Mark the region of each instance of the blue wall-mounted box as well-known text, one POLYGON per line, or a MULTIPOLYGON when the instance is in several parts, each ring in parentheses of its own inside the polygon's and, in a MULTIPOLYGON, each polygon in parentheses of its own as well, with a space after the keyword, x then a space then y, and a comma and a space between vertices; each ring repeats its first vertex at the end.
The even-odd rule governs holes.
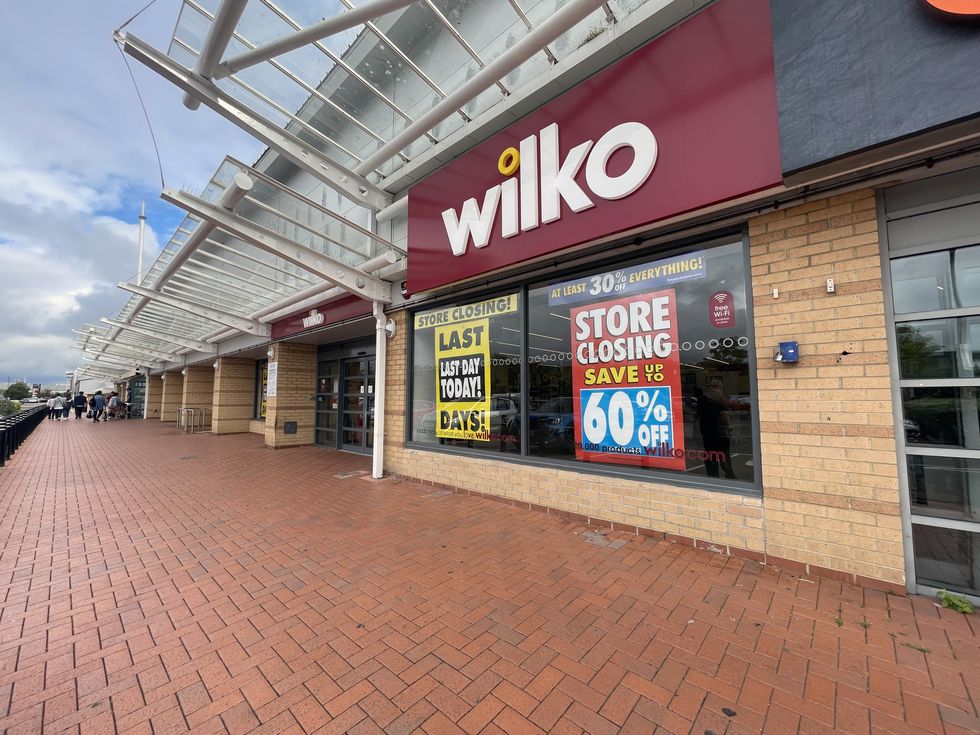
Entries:
POLYGON ((777 362, 792 363, 797 363, 799 359, 798 343, 794 341, 779 342, 779 350, 775 358, 777 362))

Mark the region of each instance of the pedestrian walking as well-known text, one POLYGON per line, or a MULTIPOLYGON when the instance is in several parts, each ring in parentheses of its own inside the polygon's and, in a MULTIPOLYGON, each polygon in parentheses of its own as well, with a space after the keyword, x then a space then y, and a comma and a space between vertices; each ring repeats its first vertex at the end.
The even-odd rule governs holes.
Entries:
POLYGON ((83 392, 80 390, 73 400, 73 406, 75 413, 75 418, 80 419, 82 415, 86 410, 87 404, 87 400, 83 392))
POLYGON ((104 413, 105 407, 105 398, 103 395, 101 390, 95 392, 95 394, 92 399, 92 406, 93 422, 97 424, 104 413))
POLYGON ((48 410, 48 414, 47 419, 51 420, 55 418, 54 413, 54 396, 47 398, 46 405, 48 410))
POLYGON ((65 404, 64 398, 59 394, 56 394, 52 397, 49 409, 49 418, 54 418, 54 420, 59 421, 62 419, 62 414, 64 410, 65 404))
POLYGON ((69 418, 72 404, 70 391, 66 391, 63 398, 64 405, 62 418, 66 420, 69 418))
POLYGON ((119 402, 117 393, 114 391, 109 394, 107 417, 106 415, 106 420, 108 420, 116 418, 116 413, 119 402))

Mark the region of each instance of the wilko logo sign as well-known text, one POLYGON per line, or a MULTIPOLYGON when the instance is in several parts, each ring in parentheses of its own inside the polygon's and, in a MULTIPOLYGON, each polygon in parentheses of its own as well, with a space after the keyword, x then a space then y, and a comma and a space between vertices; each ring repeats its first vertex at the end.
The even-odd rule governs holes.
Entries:
POLYGON ((304 328, 310 328, 324 324, 325 320, 325 315, 316 309, 310 311, 308 316, 303 318, 302 322, 304 328))
POLYGON ((711 295, 708 306, 709 312, 709 319, 713 327, 721 329, 735 327, 735 312, 734 297, 732 293, 728 291, 718 291, 711 295))
POLYGON ((414 293, 477 277, 621 233, 641 233, 652 224, 781 184, 769 0, 724 0, 709 7, 497 133, 410 188, 408 202, 409 293, 414 293))
POLYGON ((497 170, 504 175, 519 174, 487 189, 480 204, 476 198, 466 199, 459 212, 452 208, 442 211, 449 247, 454 256, 465 256, 469 240, 477 248, 486 247, 490 240, 491 230, 500 208, 500 236, 505 239, 561 219, 563 203, 574 214, 595 206, 595 199, 616 200, 633 194, 648 180, 655 166, 658 152, 656 139, 650 128, 640 122, 625 122, 609 130, 596 141, 588 140, 578 144, 561 157, 559 153, 559 126, 555 122, 521 141, 518 149, 509 146, 498 158, 497 170), (630 149, 633 160, 625 170, 612 176, 607 168, 611 157, 622 149, 630 149), (585 188, 576 180, 583 168, 585 188))

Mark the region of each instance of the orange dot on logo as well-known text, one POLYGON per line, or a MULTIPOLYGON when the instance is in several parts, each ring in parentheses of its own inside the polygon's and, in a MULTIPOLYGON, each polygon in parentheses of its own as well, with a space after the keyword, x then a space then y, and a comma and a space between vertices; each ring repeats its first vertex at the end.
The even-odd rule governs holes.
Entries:
POLYGON ((928 4, 943 12, 957 15, 970 16, 980 16, 980 0, 926 0, 928 4))

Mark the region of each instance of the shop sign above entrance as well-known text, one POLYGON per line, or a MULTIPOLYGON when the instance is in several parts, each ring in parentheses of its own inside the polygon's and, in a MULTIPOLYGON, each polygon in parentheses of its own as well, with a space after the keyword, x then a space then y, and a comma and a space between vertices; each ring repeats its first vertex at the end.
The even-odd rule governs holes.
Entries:
POLYGON ((767 0, 722 0, 528 115, 413 187, 409 193, 408 218, 409 266, 408 291, 415 293, 460 281, 773 186, 781 181, 771 35, 767 0))

